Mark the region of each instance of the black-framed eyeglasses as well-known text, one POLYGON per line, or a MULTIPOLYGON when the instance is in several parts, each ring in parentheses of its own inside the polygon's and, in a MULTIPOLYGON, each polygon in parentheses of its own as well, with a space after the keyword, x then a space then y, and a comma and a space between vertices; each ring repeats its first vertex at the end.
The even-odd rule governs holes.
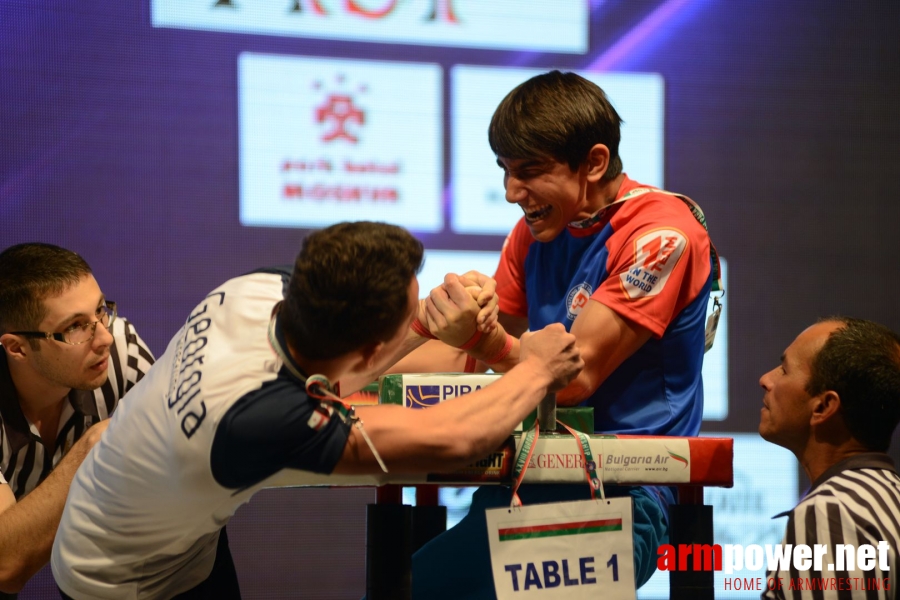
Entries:
POLYGON ((101 324, 108 330, 115 320, 117 314, 116 303, 112 301, 106 301, 103 305, 99 306, 96 313, 97 319, 88 323, 73 324, 60 333, 15 331, 8 333, 33 338, 45 338, 72 345, 78 345, 89 342, 94 338, 97 324, 101 324))

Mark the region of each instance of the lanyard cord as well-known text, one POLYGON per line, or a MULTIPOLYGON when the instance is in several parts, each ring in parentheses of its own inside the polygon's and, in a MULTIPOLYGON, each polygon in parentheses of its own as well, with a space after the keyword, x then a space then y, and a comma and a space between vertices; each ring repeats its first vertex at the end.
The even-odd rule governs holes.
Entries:
POLYGON ((388 469, 364 428, 363 422, 356 413, 354 406, 345 404, 334 392, 332 384, 324 375, 316 374, 306 377, 296 368, 282 347, 275 334, 275 325, 276 315, 273 315, 268 326, 268 338, 271 346, 291 374, 305 384, 305 389, 309 397, 319 402, 319 407, 327 413, 337 412, 343 422, 357 427, 383 472, 388 473, 388 469))
POLYGON ((512 496, 510 508, 519 507, 523 505, 521 500, 518 495, 518 490, 522 483, 526 471, 530 462, 539 437, 539 420, 536 419, 531 429, 523 433, 522 443, 515 462, 513 466, 513 478, 514 482, 512 492, 512 496))
POLYGON ((565 424, 560 422, 561 425, 575 438, 579 445, 579 450, 583 460, 586 476, 590 487, 592 499, 596 500, 596 491, 599 489, 602 501, 606 499, 605 492, 601 478, 597 472, 597 464, 593 459, 590 444, 590 437, 582 432, 577 431, 565 424))
MULTIPOLYGON (((623 202, 634 197, 653 192, 657 192, 677 198, 683 202, 691 212, 696 221, 708 232, 708 227, 706 218, 704 213, 698 204, 689 197, 679 194, 656 188, 634 188, 625 194, 618 202, 623 202)), ((723 294, 719 298, 724 296, 725 290, 718 253, 710 238, 710 250, 711 264, 713 272, 713 279, 711 292, 720 292, 723 294)))
MULTIPOLYGON (((523 433, 522 440, 513 468, 513 482, 512 497, 510 508, 523 506, 517 492, 523 481, 525 473, 529 465, 539 437, 540 423, 536 418, 532 428, 523 433)), ((601 477, 597 474, 597 463, 593 460, 589 436, 573 429, 563 423, 559 422, 575 439, 578 443, 591 493, 591 498, 596 500, 596 491, 599 490, 601 499, 605 501, 606 497, 601 477)))

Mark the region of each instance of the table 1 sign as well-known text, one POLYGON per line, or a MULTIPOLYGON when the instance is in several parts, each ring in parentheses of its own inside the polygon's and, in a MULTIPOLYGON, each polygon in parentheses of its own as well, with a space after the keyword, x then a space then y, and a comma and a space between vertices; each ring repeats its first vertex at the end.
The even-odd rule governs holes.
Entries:
POLYGON ((632 499, 625 497, 494 509, 486 511, 493 576, 498 600, 519 599, 576 599, 633 600, 637 597, 634 579, 632 527, 632 499))

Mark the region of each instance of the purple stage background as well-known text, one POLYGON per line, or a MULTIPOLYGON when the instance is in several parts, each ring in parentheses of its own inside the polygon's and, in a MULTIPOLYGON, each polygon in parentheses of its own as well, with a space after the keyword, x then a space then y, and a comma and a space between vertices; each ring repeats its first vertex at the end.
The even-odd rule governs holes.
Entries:
MULTIPOLYGON (((105 3, 35 0, 3 0, 0 4, 0 248, 26 241, 48 241, 76 250, 88 260, 108 298, 115 299, 157 356, 200 298, 225 279, 262 265, 291 262, 306 231, 301 229, 246 227, 239 223, 237 59, 240 52, 436 63, 444 70, 444 188, 450 185, 449 69, 456 64, 660 73, 665 83, 665 187, 695 198, 705 210, 713 238, 729 267, 729 416, 725 421, 704 423, 706 432, 755 432, 761 396, 757 381, 797 333, 820 316, 837 313, 873 319, 900 331, 898 250, 900 204, 900 5, 895 0, 790 2, 782 0, 592 0, 587 54, 568 54, 354 42, 152 27, 150 0, 105 3)), ((373 490, 268 490, 239 511, 228 529, 246 598, 356 598, 364 592, 364 505, 374 499, 373 490)), ((447 225, 439 232, 419 236, 430 249, 498 250, 504 237, 454 234, 447 225)), ((20 597, 53 597, 45 573, 20 597)))

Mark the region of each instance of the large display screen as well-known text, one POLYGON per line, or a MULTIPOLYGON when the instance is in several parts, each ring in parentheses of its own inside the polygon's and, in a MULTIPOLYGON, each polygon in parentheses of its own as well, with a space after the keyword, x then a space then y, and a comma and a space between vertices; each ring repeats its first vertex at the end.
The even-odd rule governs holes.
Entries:
MULTIPOLYGON (((900 154, 900 5, 890 0, 860 3, 751 0, 131 0, 109 3, 4 0, 0 5, 0 248, 26 241, 53 242, 84 255, 101 286, 158 356, 199 298, 228 278, 265 265, 291 263, 308 231, 342 220, 377 219, 407 226, 426 246, 423 293, 447 272, 477 269, 492 274, 503 242, 522 210, 505 202, 502 175, 487 142, 487 123, 503 95, 533 74, 556 68, 578 72, 602 86, 624 119, 621 152, 626 173, 639 181, 689 196, 701 206, 726 269, 725 312, 704 369, 706 399, 703 434, 736 435, 736 488, 706 492, 717 513, 717 534, 736 544, 750 530, 774 539, 773 509, 788 509, 807 484, 791 455, 756 438, 762 394, 758 381, 800 331, 822 316, 836 313, 872 319, 899 330, 896 242, 900 219, 900 183, 894 163, 900 154)), ((374 501, 374 490, 266 490, 237 512, 228 529, 245 598, 358 598, 365 590, 365 504, 374 501)), ((48 571, 35 578, 20 598, 56 597, 48 571)), ((457 516, 466 509, 466 492, 444 494, 457 516)), ((652 583, 641 597, 664 597, 665 584, 652 583)))

